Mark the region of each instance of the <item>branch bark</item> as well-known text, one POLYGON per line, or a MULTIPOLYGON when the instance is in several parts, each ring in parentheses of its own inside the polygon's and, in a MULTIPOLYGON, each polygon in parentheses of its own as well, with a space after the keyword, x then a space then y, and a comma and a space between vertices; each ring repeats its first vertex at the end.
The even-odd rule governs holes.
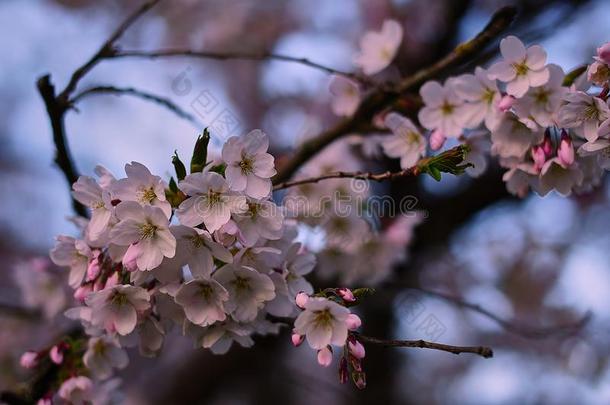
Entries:
POLYGON ((401 347, 422 348, 449 352, 458 355, 462 353, 470 353, 478 355, 485 358, 489 358, 493 357, 493 351, 491 348, 483 346, 456 346, 420 340, 385 340, 358 334, 355 338, 364 343, 378 345, 385 347, 401 347))

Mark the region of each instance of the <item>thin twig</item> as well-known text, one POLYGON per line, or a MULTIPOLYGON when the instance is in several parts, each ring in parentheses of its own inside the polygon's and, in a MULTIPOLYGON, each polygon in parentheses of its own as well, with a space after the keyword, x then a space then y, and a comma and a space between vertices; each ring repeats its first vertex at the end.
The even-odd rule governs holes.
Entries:
POLYGON ((94 95, 110 94, 118 96, 125 95, 133 96, 144 100, 153 102, 163 106, 178 116, 192 123, 198 128, 202 128, 203 124, 200 123, 195 116, 187 112, 167 98, 160 96, 141 90, 131 87, 118 87, 106 85, 101 85, 99 86, 92 87, 78 93, 70 100, 70 104, 73 105, 84 98, 94 95))
POLYGON ((372 85, 377 85, 374 81, 366 76, 351 72, 344 71, 326 66, 303 57, 298 57, 265 51, 261 52, 226 52, 204 51, 197 51, 189 49, 166 49, 162 50, 147 51, 131 50, 119 50, 106 57, 111 59, 120 58, 146 58, 151 59, 171 57, 188 57, 219 60, 253 60, 257 61, 268 60, 296 63, 331 74, 343 76, 363 84, 372 85))
POLYGON ((275 185, 272 189, 275 191, 305 184, 314 183, 328 179, 345 178, 379 181, 390 180, 400 177, 412 176, 416 176, 421 172, 417 166, 414 166, 410 168, 396 172, 387 171, 382 173, 362 172, 348 172, 338 171, 315 177, 307 178, 299 180, 283 182, 275 185))
POLYGON ((151 0, 144 3, 125 19, 102 45, 94 55, 84 64, 74 71, 67 86, 58 96, 59 101, 67 102, 70 96, 75 89, 79 81, 98 63, 103 59, 109 57, 117 51, 114 48, 114 44, 135 21, 162 0, 151 0))
POLYGON ((489 358, 493 357, 493 351, 491 348, 483 346, 456 346, 420 340, 385 340, 358 334, 356 337, 361 342, 370 344, 379 345, 385 347, 404 347, 421 348, 437 350, 449 352, 458 355, 462 353, 469 353, 476 354, 485 358, 489 358))
POLYGON ((517 322, 504 319, 485 308, 479 305, 448 294, 417 287, 409 287, 407 288, 416 290, 428 295, 442 299, 452 303, 460 307, 468 309, 478 313, 492 320, 509 332, 531 339, 542 339, 558 335, 568 335, 581 329, 590 321, 592 314, 589 310, 584 316, 575 322, 539 328, 523 325, 517 322))
POLYGON ((444 72, 453 67, 460 65, 484 49, 491 41, 511 24, 516 15, 516 8, 508 6, 498 10, 492 17, 490 21, 481 32, 472 39, 456 47, 451 53, 428 68, 419 71, 403 80, 392 90, 385 88, 379 88, 364 99, 352 117, 342 120, 330 129, 303 143, 291 158, 278 172, 273 181, 277 184, 288 181, 301 166, 326 146, 343 136, 353 133, 358 133, 360 129, 370 124, 372 117, 398 100, 402 94, 415 90, 426 81, 437 77, 444 72))

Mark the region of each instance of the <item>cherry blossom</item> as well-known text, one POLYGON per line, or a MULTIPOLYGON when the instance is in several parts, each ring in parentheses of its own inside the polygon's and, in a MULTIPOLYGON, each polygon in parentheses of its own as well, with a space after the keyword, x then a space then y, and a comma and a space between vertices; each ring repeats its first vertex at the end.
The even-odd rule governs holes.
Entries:
POLYGON ((490 67, 488 72, 489 78, 493 80, 497 79, 507 84, 506 89, 509 94, 518 98, 522 97, 526 93, 530 87, 538 87, 543 85, 549 80, 549 70, 545 66, 547 54, 540 45, 534 45, 526 49, 523 43, 516 36, 509 36, 500 41, 500 49, 504 60, 496 63, 490 67))
POLYGON ((50 252, 51 260, 57 265, 70 267, 70 271, 68 283, 71 287, 76 288, 80 285, 84 278, 88 267, 89 261, 92 256, 91 249, 84 241, 68 236, 58 235, 56 245, 50 252))
POLYGON ((160 265, 164 257, 172 258, 175 254, 176 246, 176 239, 170 231, 168 220, 164 213, 160 208, 152 206, 143 206, 131 201, 125 201, 116 206, 116 214, 120 222, 112 228, 110 235, 113 243, 124 246, 129 246, 126 255, 132 255, 136 257, 137 268, 143 271, 154 269, 160 265))
POLYGON ((82 376, 75 376, 77 377, 72 377, 64 381, 58 391, 59 396, 68 403, 75 405, 84 405, 90 403, 93 397, 93 382, 88 377, 82 376))
POLYGON ((464 102, 457 94, 455 90, 453 81, 446 82, 444 86, 435 81, 429 81, 422 86, 420 90, 420 94, 425 105, 418 113, 418 118, 422 126, 430 130, 439 130, 442 135, 446 137, 458 137, 469 122, 468 107, 464 107, 464 102))
POLYGON ((376 74, 384 69, 391 63, 395 56, 402 40, 403 32, 402 26, 397 21, 391 20, 384 20, 381 32, 371 31, 366 33, 362 38, 360 42, 360 53, 354 57, 354 62, 357 66, 361 67, 364 73, 368 75, 376 74))
POLYGON ((581 91, 567 94, 564 98, 565 104, 559 109, 559 117, 560 125, 565 128, 575 128, 577 135, 584 137, 587 141, 592 142, 598 138, 598 130, 601 123, 610 117, 610 110, 606 102, 597 97, 593 96, 581 91))
POLYGON ((142 205, 159 207, 169 219, 171 212, 171 206, 166 200, 165 191, 167 184, 158 176, 152 175, 148 168, 142 164, 137 162, 132 162, 124 167, 128 178, 118 180, 112 184, 111 190, 114 198, 123 201, 135 201, 142 205))
POLYGON ((182 192, 189 196, 179 207, 176 213, 181 224, 194 227, 203 223, 209 232, 213 232, 219 229, 229 221, 232 213, 243 212, 247 206, 245 197, 229 190, 229 186, 225 180, 220 174, 212 172, 207 172, 203 173, 194 173, 187 176, 178 186, 182 192))
POLYGON ((177 293, 175 298, 176 302, 183 307, 187 318, 194 324, 202 326, 207 326, 219 321, 224 321, 226 318, 224 303, 229 299, 229 295, 226 289, 216 281, 212 279, 197 279, 189 282, 181 286, 177 293))
POLYGON ((331 108, 334 113, 339 116, 350 116, 355 112, 360 102, 360 91, 357 83, 345 77, 336 75, 332 77, 329 87, 332 96, 331 108))
POLYGON ((328 299, 320 297, 312 297, 306 302, 304 311, 299 315, 295 321, 295 332, 301 335, 305 335, 308 343, 312 348, 320 350, 331 344, 338 346, 343 346, 347 338, 347 334, 348 330, 346 321, 350 312, 348 309, 328 299))
POLYGON ((129 360, 126 352, 121 348, 116 339, 109 336, 102 336, 100 337, 93 337, 89 339, 86 352, 83 357, 84 365, 99 379, 106 379, 112 376, 113 369, 124 369, 128 364, 129 360))
POLYGON ((394 158, 400 158, 400 162, 401 168, 406 169, 415 165, 420 158, 424 155, 426 147, 426 141, 414 124, 407 118, 395 113, 389 113, 385 119, 385 125, 392 130, 394 135, 386 136, 382 142, 384 153, 388 156, 394 158))
POLYGON ((485 125, 489 130, 493 130, 497 125, 501 117, 500 103, 502 100, 502 96, 497 86, 496 82, 489 79, 487 71, 480 67, 476 67, 474 74, 465 74, 458 77, 452 82, 455 93, 466 102, 461 110, 469 117, 466 125, 471 128, 477 127, 480 123, 484 121, 485 125))
POLYGON ((132 332, 136 326, 138 319, 138 312, 142 312, 150 307, 150 295, 142 288, 129 285, 116 285, 116 286, 93 293, 86 298, 86 305, 92 309, 91 316, 91 324, 95 326, 111 332, 115 331, 119 334, 124 336, 132 332))
POLYGON ((92 210, 92 216, 87 228, 89 237, 94 240, 99 238, 101 234, 105 231, 109 224, 113 211, 111 194, 100 186, 93 178, 86 176, 81 176, 73 186, 73 195, 75 199, 92 210))
POLYGON ((231 190, 238 191, 243 191, 247 195, 253 198, 259 199, 267 197, 271 190, 271 182, 270 178, 276 174, 274 166, 274 157, 267 152, 269 145, 268 135, 259 130, 254 130, 242 137, 232 137, 227 140, 222 149, 222 159, 227 164, 226 171, 226 180, 231 190))
POLYGON ((210 276, 214 268, 214 258, 225 263, 232 263, 233 259, 231 252, 221 244, 214 241, 208 232, 198 228, 192 228, 181 225, 177 225, 170 228, 177 241, 177 248, 175 258, 179 264, 187 264, 194 277, 206 278, 210 276))

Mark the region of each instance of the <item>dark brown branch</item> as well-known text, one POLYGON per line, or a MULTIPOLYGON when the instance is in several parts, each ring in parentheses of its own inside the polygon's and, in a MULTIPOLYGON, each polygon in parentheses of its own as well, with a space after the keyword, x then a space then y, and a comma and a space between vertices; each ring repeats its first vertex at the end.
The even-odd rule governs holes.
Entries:
POLYGON ((314 183, 329 179, 344 178, 379 181, 390 180, 400 177, 411 176, 417 176, 420 172, 419 167, 415 166, 410 168, 396 172, 387 171, 382 173, 360 172, 345 172, 339 171, 330 173, 316 177, 307 178, 299 180, 283 182, 275 185, 272 189, 275 191, 305 184, 314 183))
POLYGON ((592 316, 591 312, 587 312, 582 318, 574 322, 561 325, 554 325, 542 328, 538 328, 520 324, 514 321, 507 320, 495 314, 482 306, 464 300, 458 297, 453 296, 441 292, 433 291, 417 287, 407 287, 416 290, 428 295, 439 298, 452 303, 460 307, 468 309, 478 313, 492 320, 509 332, 531 339, 542 339, 559 335, 569 335, 582 329, 590 320, 592 316))
POLYGON ((426 81, 437 77, 451 68, 462 64, 482 50, 498 35, 510 25, 516 16, 516 8, 508 6, 498 10, 492 17, 490 21, 481 32, 472 39, 458 46, 449 54, 430 67, 419 71, 398 83, 392 91, 385 89, 379 89, 373 92, 363 100, 359 107, 352 117, 341 121, 333 127, 314 138, 303 143, 286 165, 283 166, 273 180, 277 184, 288 181, 301 166, 326 146, 345 135, 356 132, 369 124, 374 115, 395 103, 402 94, 415 90, 426 81))
POLYGON ((84 98, 94 95, 112 94, 117 96, 126 95, 132 96, 158 104, 168 109, 179 117, 184 119, 192 123, 198 128, 202 128, 203 126, 197 119, 195 116, 185 111, 169 99, 131 87, 119 87, 103 85, 104 86, 95 86, 82 91, 74 96, 70 101, 70 105, 73 105, 84 98))
POLYGON ((98 63, 103 59, 109 57, 115 53, 114 44, 136 20, 162 0, 151 0, 144 3, 125 19, 102 45, 94 55, 84 64, 74 71, 65 89, 58 95, 58 100, 66 104, 70 96, 75 89, 81 79, 98 63))
POLYGON ((302 57, 298 57, 269 52, 226 52, 204 51, 197 51, 189 49, 166 49, 164 50, 147 51, 129 50, 119 50, 106 57, 111 58, 125 58, 129 57, 154 59, 158 58, 175 57, 187 57, 220 60, 253 60, 258 61, 271 60, 296 63, 331 74, 343 76, 364 84, 371 85, 375 84, 373 80, 365 76, 351 72, 347 72, 337 69, 329 67, 302 57))
POLYGON ((493 351, 491 348, 483 346, 456 346, 431 342, 422 340, 385 340, 358 334, 355 338, 364 343, 378 345, 385 347, 402 347, 421 348, 437 350, 449 352, 458 355, 462 353, 472 353, 487 358, 493 357, 493 351))
POLYGON ((30 320, 39 320, 41 315, 39 311, 33 309, 17 306, 11 304, 5 303, 0 303, 0 315, 8 316, 18 318, 30 320))

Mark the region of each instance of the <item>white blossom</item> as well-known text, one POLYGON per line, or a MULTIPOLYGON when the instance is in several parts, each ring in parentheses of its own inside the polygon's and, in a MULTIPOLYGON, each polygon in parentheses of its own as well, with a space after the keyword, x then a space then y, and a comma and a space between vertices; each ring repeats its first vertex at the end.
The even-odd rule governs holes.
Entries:
POLYGON ((233 218, 239 230, 239 240, 246 246, 253 246, 261 239, 275 240, 280 238, 282 234, 284 217, 282 209, 271 201, 265 200, 259 201, 251 199, 247 201, 247 210, 241 213, 235 214, 233 218))
POLYGON ((92 257, 92 252, 88 245, 83 241, 69 236, 60 235, 56 237, 57 243, 50 253, 51 260, 57 265, 70 267, 70 271, 68 283, 73 288, 77 288, 82 282, 88 267, 89 261, 92 257))
POLYGON ((421 157, 425 154, 426 146, 426 140, 412 122, 407 118, 392 112, 385 117, 385 125, 392 131, 393 135, 385 136, 382 142, 382 146, 385 154, 390 157, 395 158, 400 158, 400 162, 401 168, 406 169, 410 168, 416 164, 421 157))
POLYGON ((59 397, 66 401, 68 403, 74 405, 85 405, 91 403, 93 396, 93 383, 89 378, 82 376, 76 376, 65 380, 60 387, 58 393, 59 397))
POLYGON ((589 95, 581 91, 569 93, 564 97, 565 104, 559 109, 559 122, 562 127, 567 128, 574 128, 577 135, 584 137, 587 141, 592 142, 598 138, 598 131, 601 123, 610 117, 610 110, 606 102, 597 97, 589 95))
POLYGON ((543 139, 544 135, 542 131, 533 131, 524 124, 519 121, 518 117, 511 113, 507 112, 503 116, 496 129, 491 133, 492 149, 492 153, 504 158, 513 157, 519 158, 524 156, 532 146, 540 143, 543 139))
POLYGON ((549 127, 555 125, 557 119, 556 115, 563 99, 568 89, 562 86, 564 75, 563 70, 558 65, 550 64, 548 67, 550 73, 548 82, 541 86, 532 88, 521 98, 516 100, 513 105, 516 113, 522 119, 531 119, 537 124, 542 127, 549 127))
POLYGON ((500 49, 504 60, 496 63, 489 68, 489 78, 493 80, 497 79, 507 83, 506 89, 508 94, 520 98, 527 92, 530 87, 538 87, 543 85, 549 80, 549 70, 545 67, 547 55, 543 48, 537 44, 526 49, 523 43, 516 36, 509 36, 500 41, 500 49))
POLYGON ((270 178, 276 174, 273 156, 268 153, 269 141, 268 136, 260 130, 254 130, 241 137, 230 137, 223 146, 222 153, 222 158, 227 165, 225 172, 226 179, 230 189, 236 191, 243 191, 247 195, 253 198, 259 199, 267 197, 271 190, 271 182, 270 178))
POLYGON ((208 232, 198 228, 192 228, 181 225, 176 226, 172 226, 171 230, 177 241, 176 258, 177 264, 187 264, 194 277, 206 278, 210 276, 214 268, 214 258, 226 263, 232 263, 233 257, 230 251, 222 245, 214 241, 208 232))
POLYGON ((165 215, 169 218, 171 214, 171 207, 170 202, 166 201, 165 192, 167 185, 159 176, 152 175, 150 171, 143 164, 136 162, 131 162, 131 164, 126 164, 125 169, 128 178, 118 180, 112 184, 112 189, 113 197, 122 201, 135 201, 142 205, 158 207, 163 211, 165 215))
POLYGON ((101 234, 105 231, 109 224, 113 210, 111 194, 100 186, 93 178, 86 176, 80 176, 77 181, 72 185, 73 190, 72 194, 76 200, 91 209, 92 215, 87 227, 88 235, 91 239, 95 240, 99 238, 101 234))
POLYGON ((381 32, 373 31, 369 31, 361 38, 360 45, 360 53, 354 57, 354 63, 361 68, 365 74, 370 75, 380 72, 384 69, 391 63, 395 56, 402 40, 403 32, 402 26, 396 20, 384 20, 381 32))
POLYGON ((112 228, 110 235, 112 242, 118 245, 129 246, 125 255, 133 255, 136 259, 138 269, 145 271, 153 269, 160 265, 164 257, 172 258, 175 254, 176 246, 176 239, 170 231, 168 219, 160 208, 152 206, 143 206, 131 201, 125 201, 116 206, 116 214, 120 222, 112 228))
POLYGON ((464 74, 454 79, 452 83, 456 94, 467 102, 463 106, 462 111, 468 119, 466 125, 470 128, 474 128, 484 121, 485 125, 489 130, 493 130, 496 126, 501 118, 502 112, 499 107, 502 96, 497 86, 496 82, 489 79, 487 70, 477 66, 474 74, 464 74))
POLYGON ((350 312, 348 309, 328 299, 320 297, 312 297, 306 302, 304 311, 299 315, 295 321, 295 332, 301 335, 305 335, 308 342, 312 348, 320 350, 331 344, 338 346, 343 346, 347 338, 347 334, 348 330, 346 321, 350 312))
POLYGON ((422 126, 430 130, 439 130, 442 135, 446 137, 458 137, 469 122, 468 107, 464 105, 464 101, 457 95, 454 86, 453 81, 449 80, 443 85, 435 81, 428 81, 420 88, 420 94, 425 105, 418 113, 418 118, 422 126))
POLYGON ((111 377, 113 368, 122 369, 128 365, 129 360, 126 351, 122 349, 116 340, 109 336, 102 336, 100 337, 93 337, 89 339, 87 349, 83 357, 84 364, 98 379, 105 379, 111 377))
POLYGON ((227 183, 223 177, 217 173, 211 172, 204 173, 194 173, 189 175, 179 183, 179 187, 189 198, 182 202, 176 212, 178 218, 183 225, 194 227, 203 223, 209 232, 213 232, 219 229, 229 221, 232 213, 240 212, 244 211, 247 206, 245 197, 237 194, 229 190, 227 183))
POLYGON ((216 281, 212 279, 198 279, 189 282, 181 286, 176 295, 175 299, 178 304, 182 306, 188 319, 194 324, 202 326, 207 326, 219 321, 224 321, 226 318, 224 304, 229 298, 229 294, 225 288, 216 281))
POLYGON ((252 268, 240 265, 225 265, 216 272, 213 276, 229 293, 229 299, 225 304, 225 308, 233 317, 237 322, 248 322, 255 319, 259 309, 263 307, 264 303, 271 300, 275 297, 274 287, 273 283, 269 277, 252 268))
POLYGON ((116 286, 92 293, 86 299, 86 305, 92 309, 91 316, 91 324, 96 327, 112 332, 116 331, 120 335, 127 335, 133 331, 136 326, 138 319, 138 313, 147 310, 150 306, 150 296, 146 290, 142 288, 129 285, 116 285, 116 286))

